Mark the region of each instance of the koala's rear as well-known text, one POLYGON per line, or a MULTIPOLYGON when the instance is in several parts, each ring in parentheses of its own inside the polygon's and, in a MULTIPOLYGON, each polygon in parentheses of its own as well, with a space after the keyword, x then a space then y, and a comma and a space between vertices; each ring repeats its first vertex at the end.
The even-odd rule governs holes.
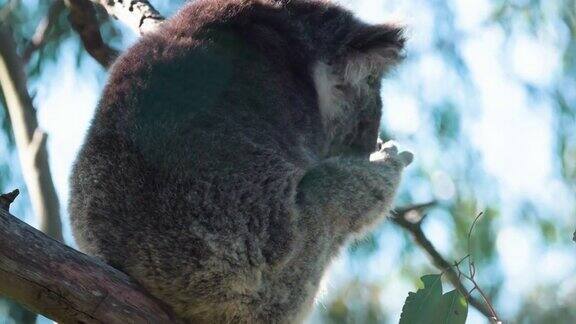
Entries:
POLYGON ((369 26, 354 19, 348 11, 322 1, 226 0, 198 0, 188 5, 152 35, 145 36, 113 65, 108 83, 73 171, 70 210, 74 232, 80 248, 131 275, 154 295, 171 306, 178 315, 190 322, 281 323, 301 321, 311 306, 325 267, 350 235, 360 233, 380 219, 389 208, 403 167, 412 161, 410 153, 398 153, 393 146, 382 148, 380 157, 370 162, 367 156, 375 150, 381 110, 379 87, 381 74, 398 60, 403 44, 400 28, 390 25, 369 26))

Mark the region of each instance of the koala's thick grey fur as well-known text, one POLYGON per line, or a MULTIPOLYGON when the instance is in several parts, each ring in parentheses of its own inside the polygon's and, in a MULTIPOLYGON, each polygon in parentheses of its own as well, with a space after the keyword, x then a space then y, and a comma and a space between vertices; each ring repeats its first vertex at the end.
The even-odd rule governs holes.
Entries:
POLYGON ((379 80, 383 72, 398 60, 404 43, 401 29, 393 25, 367 25, 355 19, 348 11, 324 1, 236 0, 200 0, 187 4, 176 16, 165 22, 158 32, 144 37, 114 63, 109 80, 73 171, 70 210, 75 237, 80 248, 131 275, 155 296, 167 303, 177 314, 189 322, 232 323, 288 323, 301 321, 312 305, 322 274, 348 237, 364 232, 389 210, 403 168, 412 161, 410 153, 398 153, 394 147, 383 148, 379 159, 368 161, 369 154, 375 150, 381 111, 379 80))

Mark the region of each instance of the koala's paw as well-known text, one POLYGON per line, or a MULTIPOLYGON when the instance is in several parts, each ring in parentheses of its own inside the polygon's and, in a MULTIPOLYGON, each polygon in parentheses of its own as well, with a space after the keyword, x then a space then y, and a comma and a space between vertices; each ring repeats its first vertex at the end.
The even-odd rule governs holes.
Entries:
POLYGON ((370 157, 370 161, 377 163, 390 163, 395 164, 402 168, 407 166, 412 163, 414 157, 412 153, 407 151, 399 152, 394 141, 389 141, 385 143, 378 143, 379 151, 374 153, 370 157))

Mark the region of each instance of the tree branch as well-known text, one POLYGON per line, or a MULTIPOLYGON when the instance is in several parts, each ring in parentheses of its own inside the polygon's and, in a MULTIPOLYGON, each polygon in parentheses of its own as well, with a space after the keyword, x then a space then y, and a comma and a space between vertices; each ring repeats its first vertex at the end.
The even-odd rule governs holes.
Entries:
POLYGON ((44 17, 38 25, 32 38, 26 47, 22 55, 22 59, 26 64, 30 59, 34 52, 40 49, 45 45, 48 40, 48 36, 50 32, 55 24, 64 8, 63 0, 54 0, 48 10, 48 14, 44 17))
POLYGON ((103 40, 100 32, 95 9, 89 0, 65 0, 66 5, 70 11, 69 19, 72 26, 78 33, 82 41, 84 47, 91 56, 104 67, 108 68, 113 62, 118 55, 118 51, 107 45, 103 40))
POLYGON ((70 21, 73 27, 78 33, 87 52, 103 66, 107 69, 119 54, 118 51, 108 46, 103 40, 100 32, 95 10, 91 1, 100 5, 113 17, 121 21, 137 33, 143 35, 155 31, 165 19, 151 5, 147 0, 64 0, 70 11, 70 21))
POLYGON ((137 33, 143 35, 155 31, 163 21, 164 17, 146 0, 91 0, 92 2, 97 3, 103 6, 109 15, 121 21, 137 33))
POLYGON ((437 202, 431 202, 420 204, 396 209, 393 213, 392 221, 409 232, 415 241, 427 254, 435 266, 446 274, 447 277, 454 287, 460 291, 466 298, 469 303, 489 319, 492 319, 492 315, 489 309, 480 301, 471 295, 461 281, 457 273, 451 265, 436 249, 423 232, 421 225, 422 216, 418 219, 414 221, 410 214, 415 213, 423 215, 423 211, 435 205, 437 202))
POLYGON ((0 295, 4 295, 20 303, 33 311, 44 315, 58 322, 65 323, 176 323, 180 322, 161 303, 148 295, 145 291, 126 275, 98 260, 81 253, 45 235, 8 213, 7 209, 18 193, 16 192, 0 196, 0 235, 0 295))
POLYGON ((16 52, 16 47, 11 34, 0 25, 0 84, 5 98, 19 153, 23 175, 26 183, 34 211, 39 223, 39 228, 45 233, 58 240, 63 241, 62 236, 59 201, 53 183, 48 162, 48 154, 46 146, 45 134, 38 126, 38 121, 26 84, 26 80, 22 61, 16 52))

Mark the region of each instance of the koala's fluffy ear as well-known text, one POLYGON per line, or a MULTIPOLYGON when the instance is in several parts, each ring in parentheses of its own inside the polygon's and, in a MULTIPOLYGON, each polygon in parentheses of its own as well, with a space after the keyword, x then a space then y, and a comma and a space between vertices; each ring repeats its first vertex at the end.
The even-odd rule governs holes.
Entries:
POLYGON ((402 60, 405 40, 403 27, 395 24, 382 24, 378 25, 365 25, 350 34, 349 40, 347 43, 347 53, 344 58, 344 76, 346 80, 352 84, 356 84, 366 77, 371 76, 379 77, 402 60))

